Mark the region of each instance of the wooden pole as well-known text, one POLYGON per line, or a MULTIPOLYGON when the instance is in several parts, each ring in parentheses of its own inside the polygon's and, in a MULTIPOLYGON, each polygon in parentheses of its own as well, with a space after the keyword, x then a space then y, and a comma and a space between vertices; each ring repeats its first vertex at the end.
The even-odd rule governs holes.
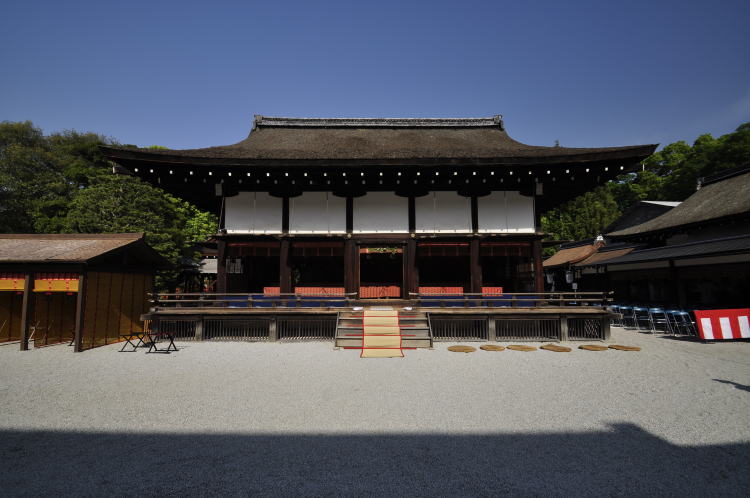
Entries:
POLYGON ((346 293, 356 293, 357 291, 355 268, 355 257, 357 256, 356 252, 357 248, 355 243, 350 239, 346 239, 344 243, 344 287, 346 293))
POLYGON ((407 241, 405 248, 404 260, 405 264, 405 277, 406 283, 405 287, 406 293, 403 297, 407 299, 411 298, 410 293, 418 293, 418 281, 417 256, 417 244, 415 239, 411 239, 407 241))
POLYGON ((76 301, 76 310, 74 336, 74 352, 80 352, 84 349, 82 347, 84 319, 86 287, 86 277, 84 272, 79 275, 78 286, 78 291, 76 301))
POLYGON ((33 278, 33 274, 29 272, 25 276, 25 284, 22 305, 20 350, 25 351, 29 349, 29 334, 30 322, 32 319, 33 313, 34 297, 32 288, 34 280, 33 278))
POLYGON ((279 259, 280 263, 279 271, 280 291, 282 293, 292 293, 292 281, 290 251, 290 240, 287 238, 282 238, 280 245, 280 255, 279 259))
POLYGON ((480 256, 480 241, 477 237, 470 241, 470 274, 471 278, 470 285, 470 292, 475 293, 481 293, 482 289, 482 270, 480 256))
POLYGON ((217 242, 217 270, 216 293, 227 293, 227 288, 226 259, 227 253, 227 242, 221 238, 217 242))
POLYGON ((532 242, 532 247, 534 274, 535 292, 544 292, 544 281, 542 261, 542 249, 541 240, 537 239, 532 242))

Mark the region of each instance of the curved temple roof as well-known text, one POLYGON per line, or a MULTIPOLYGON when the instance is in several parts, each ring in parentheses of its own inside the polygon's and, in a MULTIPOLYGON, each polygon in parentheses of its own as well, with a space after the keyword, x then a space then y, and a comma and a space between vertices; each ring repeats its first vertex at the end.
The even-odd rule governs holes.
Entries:
POLYGON ((575 163, 614 160, 635 163, 652 154, 656 148, 655 144, 601 148, 577 148, 534 146, 515 141, 506 132, 500 115, 488 118, 402 119, 359 118, 288 118, 255 116, 254 127, 247 138, 233 145, 181 150, 163 150, 102 147, 105 156, 114 160, 223 165, 271 164, 277 162, 290 163, 310 161, 330 161, 376 163, 457 163, 518 164, 575 163))

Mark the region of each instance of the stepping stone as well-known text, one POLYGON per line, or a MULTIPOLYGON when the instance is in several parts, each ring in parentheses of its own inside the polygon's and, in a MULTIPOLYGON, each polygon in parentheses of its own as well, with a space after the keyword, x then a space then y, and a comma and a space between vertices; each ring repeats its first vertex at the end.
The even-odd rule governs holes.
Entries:
POLYGON ((541 345, 540 349, 556 352, 572 352, 571 348, 553 344, 547 344, 542 346, 541 345))
POLYGON ((610 345, 609 348, 612 349, 623 351, 641 351, 640 347, 629 346, 619 345, 610 345))
POLYGON ((506 349, 517 351, 533 351, 537 350, 537 348, 532 346, 520 345, 510 345, 506 347, 508 348, 506 349))
POLYGON ((599 345, 583 345, 579 346, 579 349, 590 351, 604 351, 608 349, 608 347, 599 345))
POLYGON ((501 351, 506 350, 504 346, 488 344, 487 344, 480 346, 480 350, 481 349, 485 351, 501 351))
POLYGON ((470 353, 476 351, 476 348, 469 346, 458 345, 456 346, 451 346, 447 348, 449 351, 456 352, 470 353))

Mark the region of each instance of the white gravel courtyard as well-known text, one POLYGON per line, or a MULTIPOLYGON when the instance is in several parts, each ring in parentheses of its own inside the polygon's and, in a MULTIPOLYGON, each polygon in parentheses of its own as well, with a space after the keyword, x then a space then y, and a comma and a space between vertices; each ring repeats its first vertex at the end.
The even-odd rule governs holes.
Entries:
POLYGON ((546 351, 450 353, 446 343, 436 343, 435 350, 406 351, 403 359, 360 359, 355 350, 334 350, 331 343, 182 342, 172 354, 119 353, 120 344, 75 354, 65 345, 21 353, 16 344, 0 346, 0 454, 6 467, 0 478, 0 495, 283 495, 321 496, 374 494, 429 495, 743 495, 750 494, 750 342, 706 344, 615 329, 611 342, 643 347, 641 353, 620 351, 556 353, 546 351))

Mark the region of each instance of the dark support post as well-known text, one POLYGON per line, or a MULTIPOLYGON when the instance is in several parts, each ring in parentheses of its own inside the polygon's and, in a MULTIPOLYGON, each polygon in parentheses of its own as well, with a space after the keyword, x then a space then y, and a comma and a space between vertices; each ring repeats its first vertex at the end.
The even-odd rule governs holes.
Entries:
POLYGON ((227 291, 226 257, 227 253, 227 244, 225 240, 219 239, 217 242, 217 272, 216 293, 226 293, 227 291))
POLYGON ((272 341, 278 341, 278 332, 276 316, 272 316, 269 321, 269 340, 272 341))
POLYGON ((346 197, 346 218, 345 216, 346 224, 346 233, 350 235, 353 231, 353 197, 346 197))
POLYGON ((27 273, 25 277, 25 284, 22 304, 21 327, 21 333, 20 350, 25 351, 29 349, 29 332, 30 324, 33 314, 34 295, 32 287, 34 282, 32 273, 27 273))
POLYGON ((472 231, 474 234, 478 233, 479 226, 478 219, 478 198, 472 195, 470 204, 471 206, 471 215, 472 231))
POLYGON ((344 283, 345 293, 356 293, 357 291, 355 268, 356 244, 350 239, 346 239, 344 243, 344 283))
POLYGON ((85 304, 86 288, 86 278, 85 273, 79 274, 78 286, 78 290, 76 302, 76 311, 74 337, 74 352, 81 352, 83 349, 83 333, 85 304))
POLYGON ((560 327, 561 333, 560 340, 563 341, 568 341, 569 339, 568 317, 563 315, 564 316, 560 316, 560 327))
POLYGON ((482 269, 480 259, 480 240, 476 238, 470 242, 470 270, 471 280, 470 291, 473 293, 482 293, 482 269))
POLYGON ((279 270, 280 290, 282 294, 292 292, 292 281, 290 253, 290 240, 287 238, 282 238, 280 245, 280 266, 279 270))
POLYGON ((410 293, 418 293, 418 279, 417 256, 417 243, 415 239, 409 239, 406 244, 404 258, 405 266, 406 294, 404 297, 408 299, 412 297, 410 293))
POLYGON ((601 319, 601 321, 603 332, 603 340, 606 341, 610 340, 611 337, 610 320, 608 315, 607 315, 601 319))
POLYGON ((535 292, 544 293, 544 281, 542 261, 542 253, 541 240, 537 239, 532 242, 532 250, 534 265, 535 292))
POLYGON ((408 222, 409 230, 410 234, 414 234, 416 230, 416 218, 415 211, 416 213, 415 201, 415 197, 411 195, 408 199, 408 222))
POLYGON ((290 204, 289 197, 283 197, 282 202, 282 234, 288 234, 289 232, 290 208, 290 204))
POLYGON ((488 320, 488 341, 493 342, 497 342, 496 319, 495 315, 489 315, 488 320))

